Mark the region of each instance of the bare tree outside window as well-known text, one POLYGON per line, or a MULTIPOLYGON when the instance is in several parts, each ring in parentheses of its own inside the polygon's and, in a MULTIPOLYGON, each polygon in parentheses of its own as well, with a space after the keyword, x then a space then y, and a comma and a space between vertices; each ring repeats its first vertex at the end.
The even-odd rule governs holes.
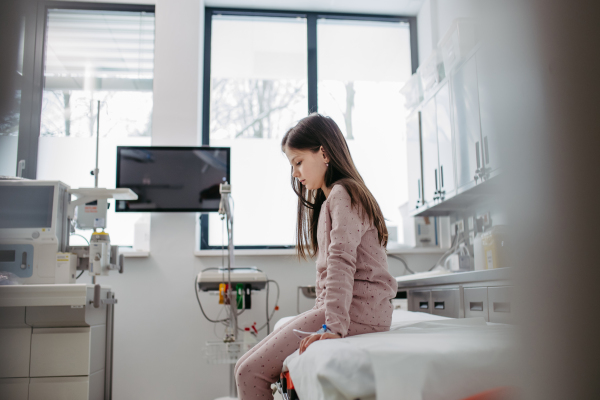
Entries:
POLYGON ((101 122, 100 131, 100 137, 117 136, 130 137, 151 136, 152 92, 131 92, 123 91, 95 92, 91 93, 83 90, 45 90, 42 105, 42 114, 40 136, 45 137, 88 137, 96 135, 97 101, 101 102, 100 115, 101 122))
POLYGON ((0 136, 18 136, 19 128, 20 115, 21 95, 21 90, 15 90, 15 95, 13 100, 11 104, 10 110, 5 114, 0 115, 0 136))
POLYGON ((211 91, 211 108, 210 131, 217 133, 220 139, 231 138, 278 138, 284 134, 282 127, 292 122, 284 119, 283 111, 301 102, 306 102, 306 83, 301 81, 278 80, 240 79, 223 79, 213 79, 211 91), (219 132, 227 132, 220 136, 219 132))

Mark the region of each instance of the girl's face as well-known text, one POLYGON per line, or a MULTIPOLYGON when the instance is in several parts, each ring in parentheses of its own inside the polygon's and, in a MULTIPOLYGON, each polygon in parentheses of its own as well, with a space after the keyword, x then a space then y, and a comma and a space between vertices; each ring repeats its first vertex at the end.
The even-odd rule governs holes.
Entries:
POLYGON ((327 169, 327 163, 329 163, 329 159, 325 154, 322 145, 317 153, 310 150, 300 150, 292 149, 286 146, 284 151, 292 167, 292 176, 299 180, 307 189, 312 190, 323 188, 324 184, 325 173, 327 169))

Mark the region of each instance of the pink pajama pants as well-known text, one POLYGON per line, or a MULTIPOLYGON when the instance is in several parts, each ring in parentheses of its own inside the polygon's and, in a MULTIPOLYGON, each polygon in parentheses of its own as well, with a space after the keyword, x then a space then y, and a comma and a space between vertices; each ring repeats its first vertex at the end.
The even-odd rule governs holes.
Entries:
MULTIPOLYGON (((258 399, 273 399, 270 385, 278 379, 282 369, 283 362, 287 357, 298 349, 301 339, 294 334, 293 329, 309 332, 315 332, 321 328, 325 320, 325 308, 321 307, 312 309, 287 322, 270 334, 240 358, 235 367, 235 374, 239 400, 258 399)), ((348 336, 385 331, 389 330, 389 327, 372 326, 351 322, 348 329, 348 336)))

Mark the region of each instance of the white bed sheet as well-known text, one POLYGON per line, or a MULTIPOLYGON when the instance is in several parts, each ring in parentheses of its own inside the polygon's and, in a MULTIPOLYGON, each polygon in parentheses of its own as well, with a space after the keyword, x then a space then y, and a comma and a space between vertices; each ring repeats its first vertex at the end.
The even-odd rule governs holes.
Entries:
POLYGON ((362 335, 313 343, 301 357, 297 351, 284 360, 284 370, 289 370, 299 396, 304 400, 351 400, 355 399, 400 400, 457 400, 487 389, 508 385, 512 382, 508 364, 514 344, 514 327, 506 325, 488 325, 482 318, 464 319, 450 319, 429 314, 396 310, 393 315, 392 326, 389 332, 362 335))

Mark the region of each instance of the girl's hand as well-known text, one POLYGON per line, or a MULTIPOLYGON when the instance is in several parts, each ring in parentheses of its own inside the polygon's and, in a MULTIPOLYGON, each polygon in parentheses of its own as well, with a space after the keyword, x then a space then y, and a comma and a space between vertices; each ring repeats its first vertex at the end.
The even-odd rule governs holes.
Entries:
POLYGON ((299 354, 302 354, 307 348, 310 344, 318 340, 333 339, 341 338, 342 337, 338 334, 331 333, 327 332, 327 333, 318 334, 314 334, 307 337, 301 340, 299 350, 299 354))

